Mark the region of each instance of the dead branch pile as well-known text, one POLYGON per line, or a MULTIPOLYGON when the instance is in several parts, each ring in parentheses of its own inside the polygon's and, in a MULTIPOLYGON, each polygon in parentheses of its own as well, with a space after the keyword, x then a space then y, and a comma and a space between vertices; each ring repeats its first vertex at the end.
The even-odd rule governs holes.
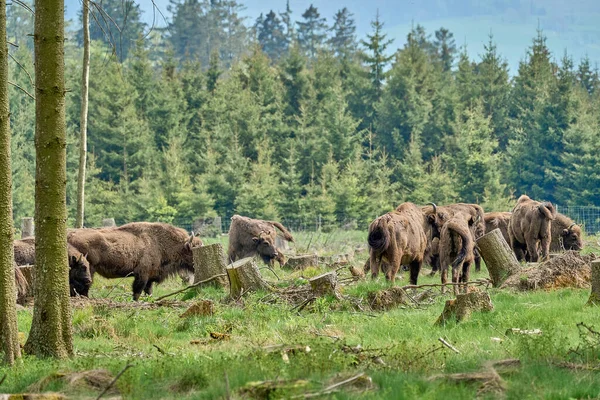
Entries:
POLYGON ((97 298, 71 297, 71 304, 73 308, 84 308, 89 306, 96 307, 103 307, 115 309, 155 309, 164 307, 173 308, 185 308, 189 307, 189 303, 184 301, 172 300, 164 300, 153 302, 120 302, 105 298, 97 298))
POLYGON ((545 262, 524 268, 517 274, 510 276, 503 284, 500 288, 514 288, 520 290, 525 290, 548 289, 569 287, 578 288, 589 288, 591 279, 591 261, 596 260, 596 255, 592 254, 583 255, 574 251, 568 251, 557 256, 545 262))

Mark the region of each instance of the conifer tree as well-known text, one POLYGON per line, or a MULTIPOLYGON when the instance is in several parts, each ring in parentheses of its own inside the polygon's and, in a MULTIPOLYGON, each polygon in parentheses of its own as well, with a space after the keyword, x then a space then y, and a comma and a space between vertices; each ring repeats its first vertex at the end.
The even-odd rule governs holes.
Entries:
POLYGON ((435 49, 437 57, 441 64, 442 70, 445 72, 449 72, 452 68, 455 56, 457 51, 455 42, 453 34, 447 29, 442 27, 435 32, 435 39, 433 42, 435 49))
POLYGON ((297 40, 300 47, 311 60, 315 58, 318 50, 324 45, 327 35, 327 29, 326 18, 321 18, 317 8, 312 5, 302 14, 303 21, 297 21, 298 28, 297 32, 298 36, 297 40))
POLYGON ((263 51, 274 61, 278 61, 287 51, 288 45, 285 33, 285 28, 275 12, 271 10, 263 19, 260 24, 257 24, 257 39, 263 51))
POLYGON ((353 17, 354 16, 345 6, 335 14, 333 26, 330 29, 332 35, 329 40, 330 47, 336 56, 341 59, 346 59, 352 56, 356 51, 357 46, 356 39, 356 26, 353 17))
POLYGON ((599 74, 597 69, 593 70, 591 66, 590 60, 587 54, 581 61, 578 67, 577 74, 577 79, 580 84, 591 96, 599 86, 600 82, 599 74))
POLYGON ((307 93, 309 88, 309 83, 306 70, 306 60, 301 54, 297 45, 293 45, 286 59, 283 60, 280 66, 280 74, 284 87, 285 115, 292 117, 300 115, 300 106, 303 100, 307 97, 307 93))
POLYGON ((376 19, 370 23, 374 33, 367 35, 367 40, 361 40, 361 44, 366 48, 368 54, 363 53, 363 60, 370 69, 370 75, 373 91, 371 101, 377 102, 381 96, 382 87, 386 77, 385 69, 388 63, 393 59, 392 55, 386 55, 386 50, 391 43, 393 43, 393 39, 386 40, 387 35, 382 33, 384 24, 379 17, 379 13, 377 10, 376 19))

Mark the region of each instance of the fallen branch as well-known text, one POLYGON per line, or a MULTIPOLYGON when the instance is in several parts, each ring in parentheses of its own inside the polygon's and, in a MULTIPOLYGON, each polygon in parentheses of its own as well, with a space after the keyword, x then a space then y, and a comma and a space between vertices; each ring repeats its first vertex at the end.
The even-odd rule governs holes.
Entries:
POLYGON ((202 284, 207 283, 218 278, 223 277, 228 275, 226 274, 219 274, 202 281, 197 282, 184 288, 166 295, 160 297, 155 300, 158 301, 163 299, 180 293, 192 288, 194 288, 202 284))
POLYGON ((340 387, 356 381, 366 375, 364 372, 343 381, 334 384, 329 386, 321 391, 318 392, 308 393, 302 395, 298 395, 290 397, 291 399, 298 398, 309 398, 320 397, 329 394, 333 393, 336 389, 340 387))
POLYGON ((96 399, 97 400, 98 400, 106 393, 112 388, 117 381, 129 368, 133 367, 133 364, 127 364, 117 375, 109 384, 100 394, 96 399))
POLYGON ((2 385, 6 379, 7 378, 7 374, 3 374, 5 375, 0 379, 0 385, 2 385))
POLYGON ((451 282, 444 284, 432 284, 412 285, 408 285, 400 288, 404 290, 409 289, 416 289, 428 287, 443 287, 450 286, 467 285, 471 284, 472 285, 485 285, 489 284, 489 279, 484 279, 480 280, 474 281, 455 283, 451 282))
POLYGON ((438 338, 438 342, 439 340, 443 345, 447 347, 453 351, 458 354, 461 352, 448 342, 442 338, 440 338, 442 337, 438 338))

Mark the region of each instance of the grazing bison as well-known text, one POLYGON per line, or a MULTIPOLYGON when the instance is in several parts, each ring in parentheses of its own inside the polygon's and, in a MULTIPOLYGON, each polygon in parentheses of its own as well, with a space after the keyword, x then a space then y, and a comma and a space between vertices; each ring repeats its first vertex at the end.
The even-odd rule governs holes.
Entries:
POLYGON ((275 241, 277 234, 276 227, 281 231, 285 240, 294 242, 294 239, 290 232, 279 222, 254 219, 238 215, 234 215, 231 219, 231 224, 229 232, 228 260, 231 262, 258 254, 266 264, 272 264, 272 260, 277 260, 282 267, 285 263, 285 257, 280 253, 275 245, 275 241))
MULTIPOLYGON (((75 296, 79 295, 87 297, 92 281, 89 263, 84 255, 71 245, 67 244, 68 259, 69 267, 69 279, 70 295, 75 296)), ((31 237, 14 241, 14 258, 16 265, 35 265, 35 238, 31 237)))
POLYGON ((568 250, 580 251, 583 247, 582 234, 581 227, 576 224, 568 217, 557 212, 555 220, 551 223, 551 238, 550 251, 557 252, 568 250))
POLYGON ((548 257, 551 239, 551 225, 556 217, 556 211, 553 205, 548 202, 544 203, 532 200, 527 195, 522 195, 518 200, 511 217, 508 228, 510 243, 519 261, 525 259, 526 261, 537 262, 540 256, 544 261, 548 257))
POLYGON ((115 228, 89 229, 79 229, 69 232, 67 236, 68 242, 81 252, 87 255, 92 275, 96 272, 105 278, 116 278, 134 276, 134 281, 132 287, 134 300, 138 300, 143 290, 148 295, 152 295, 152 287, 154 283, 160 283, 170 276, 175 275, 182 271, 194 271, 192 251, 192 247, 203 245, 200 239, 190 235, 183 229, 164 223, 134 222, 115 228))
POLYGON ((409 265, 410 271, 410 284, 416 284, 427 247, 427 237, 426 233, 429 228, 428 220, 419 207, 411 203, 403 203, 395 210, 377 218, 369 226, 368 240, 370 257, 371 278, 377 277, 379 270, 379 265, 384 257, 389 262, 390 266, 385 272, 386 279, 394 282, 396 274, 402 265, 409 265))

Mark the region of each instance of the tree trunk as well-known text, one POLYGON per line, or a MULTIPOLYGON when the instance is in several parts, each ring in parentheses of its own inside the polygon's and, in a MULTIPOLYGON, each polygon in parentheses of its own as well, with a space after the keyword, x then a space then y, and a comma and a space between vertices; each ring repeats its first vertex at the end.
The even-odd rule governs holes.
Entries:
POLYGON ((229 278, 230 290, 230 297, 237 300, 245 292, 259 290, 272 290, 269 284, 263 280, 254 258, 252 257, 248 257, 237 261, 227 267, 227 273, 229 278))
POLYGON ((510 276, 518 272, 521 268, 516 258, 514 253, 502 235, 500 229, 494 229, 478 239, 477 244, 484 260, 494 287, 498 287, 510 276))
POLYGON ((319 297, 328 295, 332 295, 339 299, 341 296, 337 289, 337 274, 334 272, 327 272, 327 273, 314 277, 309 280, 309 283, 314 294, 314 295, 319 297))
MULTIPOLYGON (((214 276, 227 273, 226 268, 223 246, 219 243, 198 247, 192 249, 195 273, 194 276, 194 282, 198 282, 206 280, 214 276)), ((209 286, 214 286, 228 288, 229 284, 228 278, 224 276, 202 285, 198 288, 209 286)))
POLYGON ((600 305, 600 260, 595 260, 591 262, 591 293, 587 305, 600 305))
POLYGON ((113 218, 106 218, 102 220, 102 226, 105 227, 115 227, 116 225, 115 219, 113 218))
POLYGON ((35 248, 36 254, 35 299, 31 329, 25 347, 25 352, 41 357, 65 358, 73 355, 71 313, 69 294, 69 271, 67 259, 66 236, 66 138, 65 111, 64 50, 64 0, 36 0, 34 31, 36 105, 36 123, 35 136, 36 158, 35 217, 37 227, 35 248))
POLYGON ((12 209, 12 195, 11 188, 12 182, 11 157, 9 100, 8 93, 8 55, 6 27, 6 0, 0 0, 0 350, 4 356, 4 362, 11 365, 20 357, 20 348, 19 344, 15 301, 17 294, 13 253, 13 245, 14 233, 12 209))
POLYGON ((81 109, 80 120, 80 141, 79 164, 77 195, 76 228, 83 228, 84 223, 85 195, 86 166, 87 146, 87 125, 88 115, 89 81, 90 57, 89 11, 89 0, 82 0, 82 16, 83 46, 82 77, 81 109))
POLYGON ((21 237, 22 239, 35 236, 34 235, 34 221, 32 217, 24 217, 22 218, 21 231, 21 237))

